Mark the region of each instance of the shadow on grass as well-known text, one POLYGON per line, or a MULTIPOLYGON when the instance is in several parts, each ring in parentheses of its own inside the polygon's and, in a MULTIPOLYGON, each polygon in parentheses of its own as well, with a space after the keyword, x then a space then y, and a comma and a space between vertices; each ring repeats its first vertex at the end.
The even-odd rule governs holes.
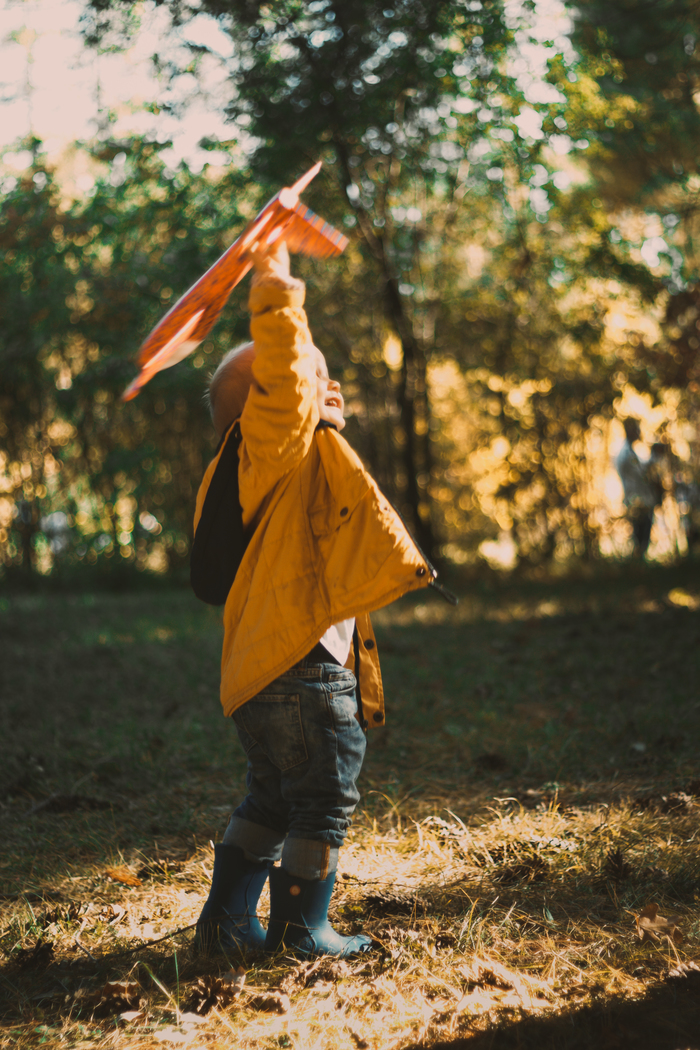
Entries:
POLYGON ((151 999, 158 1010, 179 1007, 182 989, 201 975, 222 967, 249 966, 259 960, 252 953, 205 959, 193 949, 194 930, 183 929, 158 943, 144 944, 132 949, 112 948, 94 955, 58 953, 53 955, 50 942, 39 941, 33 951, 25 948, 21 958, 11 958, 0 973, 0 1015, 5 1024, 19 1023, 38 1014, 55 1025, 63 1019, 82 1020, 115 1018, 120 1011, 113 1003, 95 1011, 95 1001, 106 982, 138 982, 140 993, 151 999))
POLYGON ((698 1050, 700 1046, 700 974, 691 972, 690 977, 673 979, 649 989, 643 997, 632 1000, 606 999, 580 1009, 573 1009, 553 1015, 516 1021, 485 1032, 460 1036, 452 1040, 413 1044, 403 1050, 698 1050))
MULTIPOLYGON (((692 562, 673 567, 614 567, 602 578, 464 584, 461 604, 454 611, 430 593, 413 596, 382 611, 376 618, 387 700, 387 728, 372 733, 360 787, 370 816, 387 801, 443 799, 466 814, 499 798, 516 797, 525 808, 546 807, 555 796, 560 807, 608 804, 618 799, 685 790, 698 773, 696 743, 700 727, 696 680, 700 672, 700 613, 693 595, 700 591, 700 566, 692 562)), ((201 605, 185 590, 160 593, 15 596, 0 603, 0 632, 5 640, 0 671, 0 736, 7 745, 0 775, 0 804, 7 829, 4 845, 13 862, 2 871, 5 892, 24 893, 52 889, 52 877, 93 863, 140 862, 140 856, 188 856, 202 843, 219 837, 244 788, 245 762, 232 725, 222 718, 217 695, 221 637, 220 614, 201 605)))

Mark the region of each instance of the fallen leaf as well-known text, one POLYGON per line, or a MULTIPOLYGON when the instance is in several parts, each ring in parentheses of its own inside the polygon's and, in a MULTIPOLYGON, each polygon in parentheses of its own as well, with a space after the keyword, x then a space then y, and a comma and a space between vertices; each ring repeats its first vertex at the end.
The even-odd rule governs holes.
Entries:
POLYGON ((132 1023, 146 1018, 146 1010, 131 1010, 129 1011, 124 1011, 118 1015, 118 1019, 126 1023, 132 1023))
POLYGON ((131 1011, 141 1011, 146 1002, 142 998, 142 990, 138 982, 126 979, 121 981, 108 981, 100 988, 82 997, 87 1007, 91 1009, 96 1016, 109 1016, 113 1014, 120 1014, 131 1011))
POLYGON ((101 921, 110 925, 115 925, 122 921, 126 915, 126 909, 122 906, 118 904, 109 904, 101 908, 96 917, 98 921, 101 921))
POLYGON ((273 1013, 282 1014, 287 1013, 290 1009, 290 1000, 287 994, 280 992, 274 992, 271 994, 254 996, 250 998, 247 1005, 256 1010, 273 1013))
POLYGON ((639 915, 635 915, 638 935, 642 942, 649 940, 655 942, 668 938, 673 944, 680 945, 683 940, 683 935, 677 925, 679 917, 675 916, 664 917, 658 914, 659 906, 655 903, 650 903, 643 909, 639 915))
POLYGON ((246 970, 241 966, 236 969, 229 970, 221 979, 225 981, 233 988, 234 986, 239 993, 242 990, 245 984, 246 978, 246 970))
POLYGON ((224 1008, 229 1005, 240 995, 245 983, 245 970, 240 966, 237 970, 231 970, 226 974, 222 976, 209 975, 198 978, 188 999, 186 1009, 190 1012, 203 1017, 214 1008, 224 1008))
POLYGON ((39 923, 43 929, 54 923, 69 922, 77 920, 87 909, 89 905, 78 902, 70 902, 65 905, 57 905, 55 908, 47 910, 39 923))
POLYGON ((104 875, 113 880, 129 886, 141 886, 143 881, 125 867, 110 867, 105 870, 104 875))

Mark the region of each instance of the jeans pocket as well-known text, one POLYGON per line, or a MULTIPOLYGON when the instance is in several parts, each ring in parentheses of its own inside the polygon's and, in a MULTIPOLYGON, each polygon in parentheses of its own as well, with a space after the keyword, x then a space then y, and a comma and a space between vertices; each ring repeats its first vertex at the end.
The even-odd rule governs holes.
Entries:
POLYGON ((329 682, 329 708, 334 725, 336 729, 341 729, 358 724, 356 717, 357 712, 356 683, 354 675, 347 674, 334 681, 329 682))
POLYGON ((234 721, 261 749, 272 764, 281 771, 287 770, 307 760, 308 756, 302 725, 299 696, 287 694, 259 694, 236 710, 233 715, 234 721))
POLYGON ((328 682, 329 686, 333 692, 346 692, 355 690, 357 683, 354 673, 345 668, 332 672, 328 676, 328 682))

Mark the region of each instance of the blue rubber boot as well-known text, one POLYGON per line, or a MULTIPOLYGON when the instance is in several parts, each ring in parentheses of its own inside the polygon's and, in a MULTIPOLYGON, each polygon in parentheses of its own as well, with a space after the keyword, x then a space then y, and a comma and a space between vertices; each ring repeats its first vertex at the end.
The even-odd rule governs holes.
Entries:
POLYGON ((265 931, 257 918, 256 909, 258 901, 268 875, 268 863, 248 861, 240 847, 233 845, 216 844, 214 866, 209 895, 197 922, 195 941, 195 947, 199 950, 208 953, 219 950, 225 952, 238 951, 242 948, 263 949, 265 942, 265 931))
POLYGON ((270 921, 265 942, 265 950, 272 953, 285 948, 300 956, 327 956, 346 957, 368 951, 372 946, 372 939, 363 934, 350 937, 342 936, 333 930, 328 920, 327 913, 337 874, 333 872, 323 879, 311 881, 294 876, 281 867, 271 867, 270 872, 270 921))

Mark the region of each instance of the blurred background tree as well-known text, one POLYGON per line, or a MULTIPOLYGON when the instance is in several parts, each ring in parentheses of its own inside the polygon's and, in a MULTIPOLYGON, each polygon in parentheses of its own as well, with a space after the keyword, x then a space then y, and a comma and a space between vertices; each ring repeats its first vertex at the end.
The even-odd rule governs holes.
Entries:
POLYGON ((641 5, 628 0, 586 0, 577 6, 573 42, 587 59, 587 68, 607 111, 604 123, 594 130, 595 148, 589 152, 589 165, 605 207, 613 215, 613 234, 624 246, 625 234, 646 219, 646 262, 665 270, 655 304, 660 323, 659 338, 635 338, 626 347, 627 362, 635 361, 634 386, 648 390, 656 404, 674 390, 677 431, 684 435, 677 476, 684 485, 696 483, 700 467, 698 395, 700 388, 700 136, 700 8, 694 0, 661 0, 641 5))
MULTIPOLYGON (((203 0, 203 4, 165 3, 175 27, 207 13, 230 35, 234 50, 226 65, 231 142, 207 145, 231 150, 226 168, 170 171, 159 157, 164 145, 142 139, 113 143, 107 127, 89 148, 102 173, 89 200, 66 202, 34 142, 34 165, 2 203, 2 233, 12 263, 0 279, 0 296, 23 303, 3 337, 11 382, 2 405, 8 493, 4 521, 13 525, 5 560, 28 562, 44 548, 46 568, 62 542, 51 534, 51 515, 65 514, 73 525, 71 558, 101 559, 120 551, 123 563, 162 569, 185 557, 194 492, 212 442, 198 390, 204 365, 246 332, 243 289, 196 358, 158 377, 131 406, 117 404, 135 348, 168 305, 208 266, 263 199, 321 157, 325 168, 306 196, 313 207, 349 234, 352 243, 341 260, 325 267, 300 259, 314 335, 343 381, 350 412, 348 434, 428 551, 458 563, 477 563, 489 542, 506 540, 512 565, 597 556, 612 526, 601 506, 611 418, 635 404, 670 405, 665 435, 683 453, 689 478, 696 469, 697 317, 695 234, 695 31, 697 16, 691 3, 651 4, 641 19, 634 3, 578 4, 574 34, 563 13, 549 19, 529 4, 350 0, 285 0, 273 6, 240 0, 203 0)), ((134 30, 125 0, 92 0, 85 14, 85 35, 93 47, 134 30)), ((161 76, 192 85, 207 48, 196 44, 187 63, 154 55, 161 76)))
POLYGON ((179 292, 197 279, 227 244, 231 228, 240 225, 246 198, 245 186, 235 169, 213 182, 205 171, 194 176, 184 164, 170 172, 159 154, 168 145, 137 139, 117 143, 107 139, 90 147, 98 174, 94 189, 84 200, 63 200, 53 172, 42 160, 40 142, 31 142, 35 162, 0 203, 0 242, 6 253, 0 277, 0 309, 6 320, 0 335, 3 377, 0 405, 6 481, 4 547, 6 562, 44 568, 54 560, 94 562, 113 558, 162 571, 185 559, 194 495, 211 447, 211 429, 203 400, 207 362, 215 362, 237 330, 245 337, 245 318, 230 306, 226 324, 183 367, 166 373, 134 403, 123 406, 118 398, 132 374, 134 349, 179 292), (19 513, 7 514, 13 502, 19 513))

